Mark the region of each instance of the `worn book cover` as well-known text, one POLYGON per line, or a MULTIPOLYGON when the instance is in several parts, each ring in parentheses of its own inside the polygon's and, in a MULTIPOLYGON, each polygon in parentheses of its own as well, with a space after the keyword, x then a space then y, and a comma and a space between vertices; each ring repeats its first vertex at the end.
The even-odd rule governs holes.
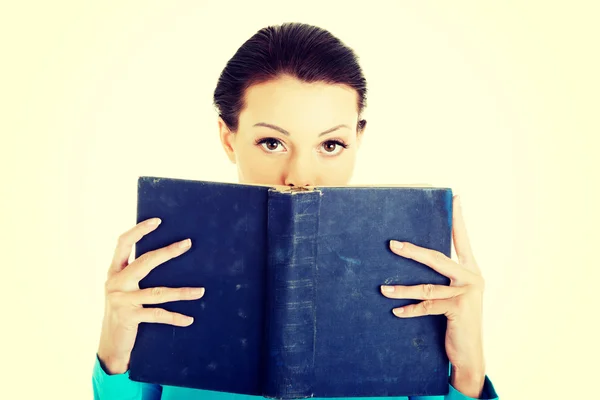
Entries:
POLYGON ((151 305, 194 317, 193 325, 186 327, 146 323, 140 324, 130 363, 130 378, 137 381, 275 398, 406 396, 416 395, 442 395, 448 392, 449 363, 444 346, 446 319, 445 315, 400 319, 392 314, 391 309, 419 301, 387 298, 380 293, 381 284, 415 285, 425 283, 449 285, 449 279, 420 263, 394 254, 389 249, 389 240, 406 241, 451 255, 452 189, 418 185, 358 186, 293 188, 140 176, 138 180, 137 222, 160 216, 163 224, 136 244, 136 256, 189 237, 193 241, 190 251, 159 266, 140 282, 140 288, 159 286, 176 287, 201 286, 207 288, 202 299, 151 305))

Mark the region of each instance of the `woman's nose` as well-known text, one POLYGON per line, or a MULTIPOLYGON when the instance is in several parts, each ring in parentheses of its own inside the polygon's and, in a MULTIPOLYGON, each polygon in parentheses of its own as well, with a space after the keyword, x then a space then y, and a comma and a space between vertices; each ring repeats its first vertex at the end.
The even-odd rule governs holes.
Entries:
POLYGON ((316 186, 315 161, 308 156, 303 157, 297 157, 290 162, 287 173, 285 177, 285 185, 290 186, 304 187, 305 186, 316 186))

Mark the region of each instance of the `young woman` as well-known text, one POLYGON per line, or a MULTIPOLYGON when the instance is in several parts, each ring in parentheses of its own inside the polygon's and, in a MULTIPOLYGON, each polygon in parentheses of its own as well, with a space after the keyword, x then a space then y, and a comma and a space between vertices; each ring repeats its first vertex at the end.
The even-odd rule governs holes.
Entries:
MULTIPOLYGON (((366 82, 354 52, 329 32, 314 26, 292 23, 262 29, 242 45, 223 70, 214 93, 214 102, 219 114, 218 123, 221 141, 227 157, 236 164, 240 183, 274 184, 296 186, 345 185, 351 177, 358 149, 366 127, 366 121, 361 118, 366 100, 366 82)), ((144 322, 188 326, 192 322, 189 317, 159 309, 144 308, 142 304, 158 304, 172 301, 197 299, 203 296, 205 288, 158 288, 139 290, 138 282, 155 267, 189 250, 193 244, 185 240, 143 255, 129 265, 128 260, 135 243, 158 227, 159 220, 150 218, 120 236, 106 282, 106 307, 93 375, 94 396, 98 399, 213 399, 234 400, 252 396, 140 383, 129 380, 127 372, 130 354, 136 337, 138 324, 144 322)), ((419 299, 424 301, 393 311, 398 318, 410 318, 430 314, 445 314, 448 319, 445 347, 452 366, 449 382, 449 394, 441 397, 420 397, 428 400, 441 399, 498 398, 486 374, 482 343, 482 303, 483 281, 470 247, 458 201, 454 198, 453 240, 459 263, 438 252, 408 243, 397 243, 392 249, 398 256, 412 258, 451 278, 451 286, 381 287, 382 295, 391 298, 419 299)))

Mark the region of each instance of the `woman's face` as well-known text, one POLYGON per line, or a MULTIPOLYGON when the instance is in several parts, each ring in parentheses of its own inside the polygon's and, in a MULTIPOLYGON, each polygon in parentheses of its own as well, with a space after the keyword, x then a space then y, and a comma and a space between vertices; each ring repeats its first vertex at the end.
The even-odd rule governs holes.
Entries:
POLYGON ((357 107, 358 95, 355 90, 347 86, 319 83, 309 84, 288 76, 251 86, 246 92, 245 107, 240 113, 238 131, 233 134, 219 117, 219 127, 221 140, 229 159, 237 165, 240 183, 303 186, 326 186, 345 185, 351 177, 362 133, 357 133, 358 112, 357 107))

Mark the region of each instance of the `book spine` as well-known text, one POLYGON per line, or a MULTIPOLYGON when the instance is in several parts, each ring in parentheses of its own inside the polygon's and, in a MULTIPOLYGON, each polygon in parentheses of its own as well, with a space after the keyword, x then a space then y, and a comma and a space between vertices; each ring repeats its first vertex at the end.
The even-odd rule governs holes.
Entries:
POLYGON ((314 379, 314 356, 316 329, 316 256, 320 201, 320 191, 313 191, 292 193, 272 191, 269 196, 268 223, 267 306, 266 319, 266 370, 263 396, 278 398, 302 398, 311 397, 314 379))

